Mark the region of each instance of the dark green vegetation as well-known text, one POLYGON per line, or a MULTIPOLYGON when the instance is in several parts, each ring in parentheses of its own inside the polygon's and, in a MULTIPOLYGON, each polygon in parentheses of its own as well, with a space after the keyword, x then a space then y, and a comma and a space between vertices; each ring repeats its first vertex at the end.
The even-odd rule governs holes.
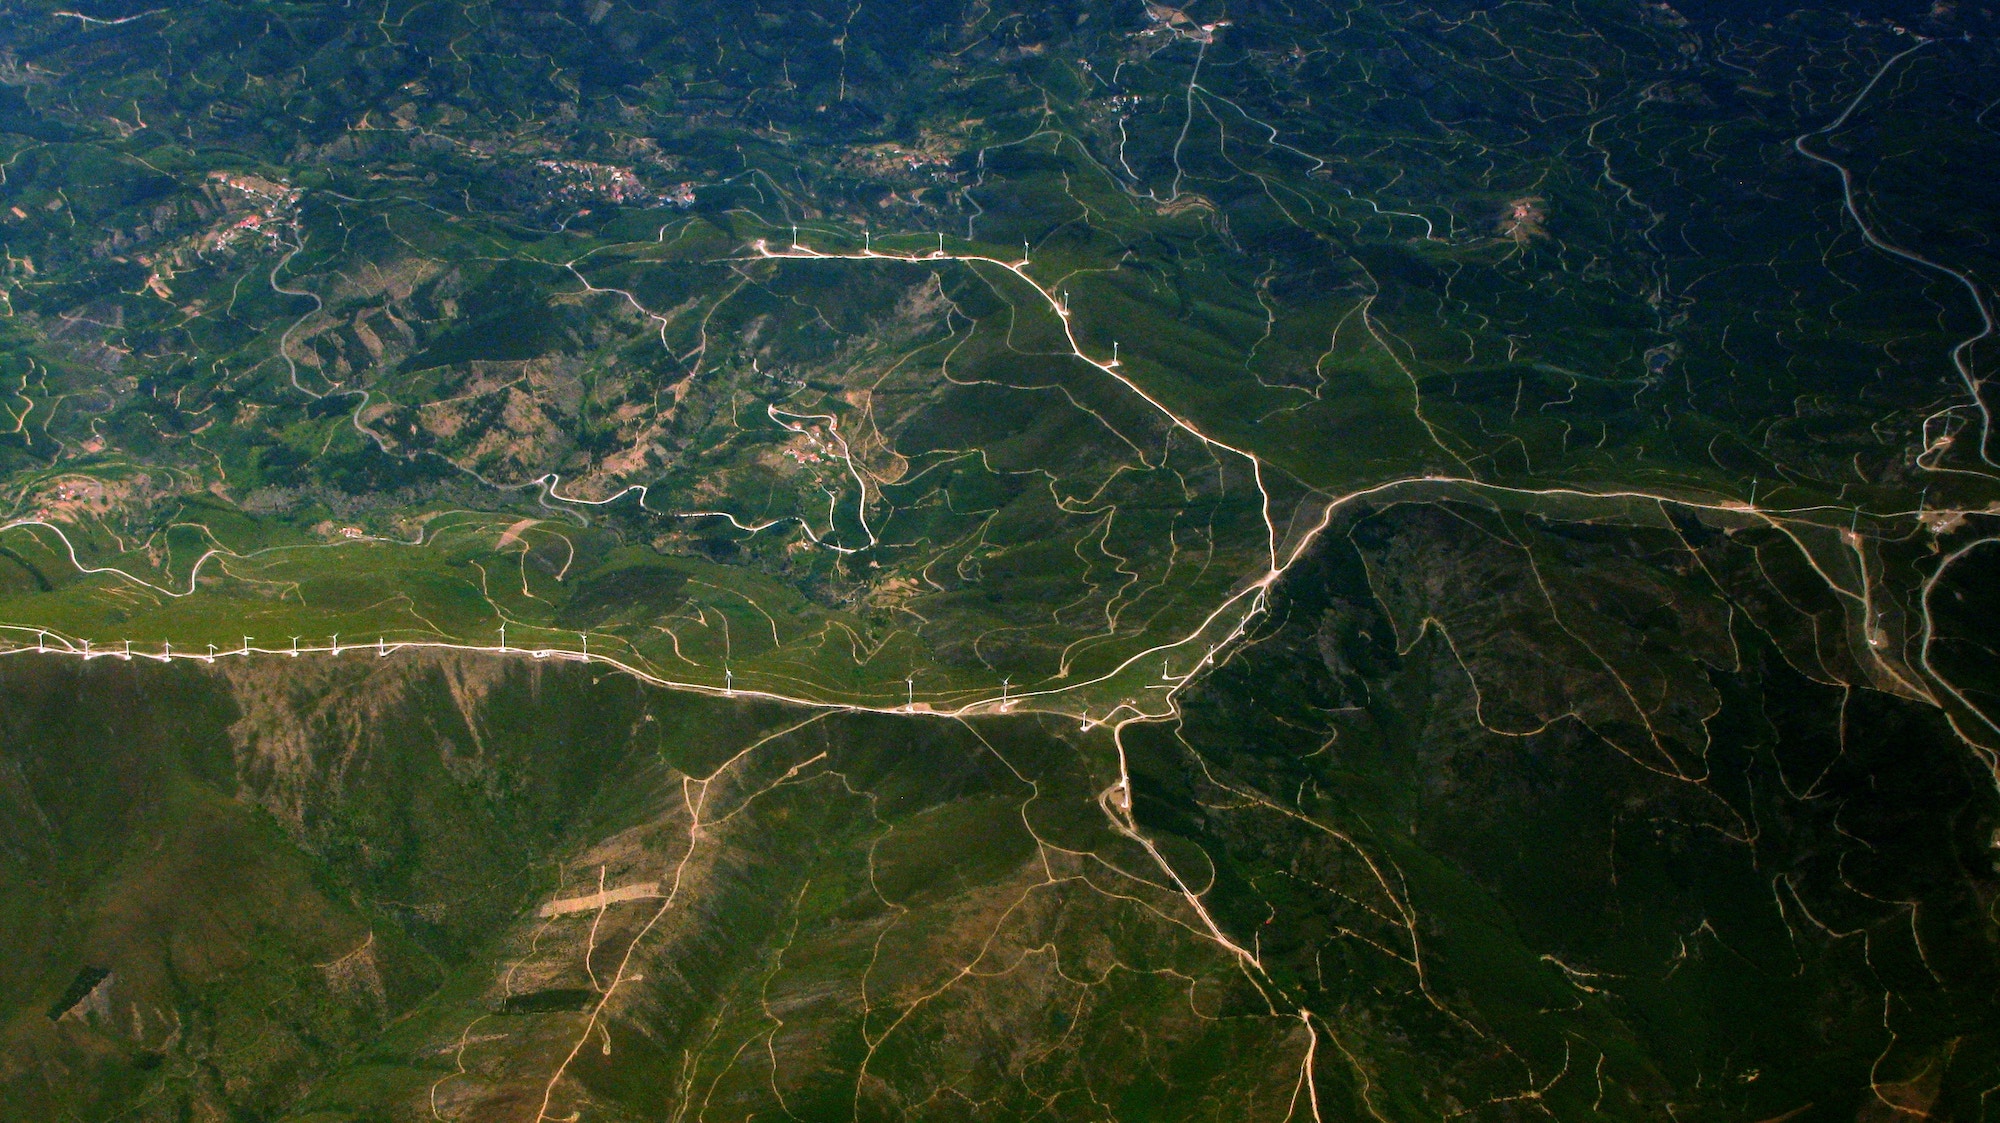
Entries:
POLYGON ((1358 518, 1292 576, 1253 646, 1189 696, 1179 722, 1130 730, 1139 818, 1198 845, 1217 870, 1208 905, 1231 932, 1259 932, 1265 970, 1324 1019, 1356 1061, 1327 1071, 1346 1117, 1432 1118, 1524 1093, 1558 1118, 1652 1118, 1670 1101, 1682 1118, 1987 1119, 2000 1060, 1992 1019, 2000 959, 1991 909, 2000 865, 1992 774, 1927 703, 1857 686, 1857 668, 1812 649, 1812 630, 1840 611, 1774 536, 1659 521, 1650 527, 1568 523, 1454 504, 1393 506, 1358 518), (1769 611, 1772 588, 1792 589, 1793 605, 1769 611))
POLYGON ((1190 5, 514 0, 460 5, 0 0, 0 798, 7 800, 0 1116, 27 1119, 862 1119, 1985 1118, 2000 1097, 1996 850, 2000 836, 2000 445, 1990 435, 2000 78, 1989 5, 1872 3, 1839 13, 1765 0, 1190 5), (100 658, 134 653, 341 652, 152 667, 100 658), (487 653, 503 646, 605 658, 637 673, 487 653))

